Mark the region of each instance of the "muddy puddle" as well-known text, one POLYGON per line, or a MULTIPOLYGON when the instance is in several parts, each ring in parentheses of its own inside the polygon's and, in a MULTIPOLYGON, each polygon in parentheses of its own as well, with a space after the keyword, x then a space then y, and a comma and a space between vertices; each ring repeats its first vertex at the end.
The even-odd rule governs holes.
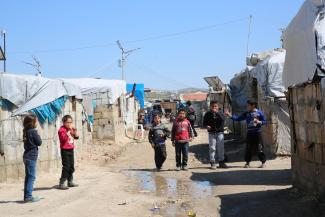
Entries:
POLYGON ((174 178, 168 177, 164 177, 162 174, 164 173, 157 173, 150 171, 133 171, 127 170, 122 172, 133 180, 137 180, 137 186, 133 189, 128 189, 135 193, 144 193, 153 194, 156 196, 161 197, 165 199, 158 203, 153 203, 152 208, 149 208, 153 215, 151 216, 177 217, 196 216, 189 214, 193 211, 195 213, 195 206, 198 201, 203 201, 210 197, 214 197, 213 192, 214 188, 209 181, 192 181, 190 180, 186 181, 174 178))

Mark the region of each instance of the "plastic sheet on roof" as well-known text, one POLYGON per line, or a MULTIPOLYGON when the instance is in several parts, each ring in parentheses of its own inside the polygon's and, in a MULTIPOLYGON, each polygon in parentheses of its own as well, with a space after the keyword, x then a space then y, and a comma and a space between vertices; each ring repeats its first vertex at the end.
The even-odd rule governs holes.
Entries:
POLYGON ((283 77, 284 85, 287 89, 290 86, 308 81, 313 80, 315 73, 318 71, 320 76, 324 76, 321 70, 325 70, 325 16, 324 18, 325 11, 324 0, 306 0, 297 14, 286 29, 283 35, 284 46, 287 51, 283 77))
POLYGON ((25 113, 40 106, 50 103, 63 96, 76 96, 79 100, 81 97, 81 93, 79 87, 56 79, 50 79, 36 76, 24 75, 4 74, 0 74, 0 97, 7 100, 19 108, 13 111, 13 115, 17 115, 25 113))
POLYGON ((126 94, 126 85, 125 81, 119 80, 108 80, 104 79, 86 78, 64 78, 63 81, 71 83, 80 87, 82 95, 85 95, 97 93, 109 92, 109 103, 114 104, 119 97, 124 94, 126 94))
POLYGON ((261 62, 258 63, 255 68, 251 69, 251 76, 257 79, 258 84, 262 89, 264 93, 264 96, 277 97, 284 97, 285 88, 283 82, 283 71, 285 60, 285 54, 286 54, 285 50, 274 50, 274 52, 271 52, 269 56, 261 62))

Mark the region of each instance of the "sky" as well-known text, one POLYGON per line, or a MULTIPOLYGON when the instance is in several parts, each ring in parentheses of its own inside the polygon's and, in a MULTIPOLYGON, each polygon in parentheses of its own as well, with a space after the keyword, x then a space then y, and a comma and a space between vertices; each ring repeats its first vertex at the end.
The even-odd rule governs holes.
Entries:
POLYGON ((237 73, 245 68, 249 27, 249 16, 252 15, 251 32, 249 43, 249 52, 256 52, 281 47, 280 39, 281 33, 280 29, 288 25, 303 4, 303 0, 185 0, 166 0, 162 1, 144 0, 58 0, 54 1, 34 0, 25 1, 11 0, 1 0, 0 29, 6 29, 7 72, 19 74, 36 74, 35 70, 29 65, 23 62, 33 62, 32 55, 41 62, 43 77, 92 77, 110 79, 121 79, 121 69, 118 64, 121 53, 115 41, 120 40, 126 50, 140 48, 127 58, 125 66, 125 76, 128 83, 144 83, 145 87, 158 89, 173 90, 192 87, 201 88, 208 88, 203 78, 207 76, 219 76, 226 84, 237 73))

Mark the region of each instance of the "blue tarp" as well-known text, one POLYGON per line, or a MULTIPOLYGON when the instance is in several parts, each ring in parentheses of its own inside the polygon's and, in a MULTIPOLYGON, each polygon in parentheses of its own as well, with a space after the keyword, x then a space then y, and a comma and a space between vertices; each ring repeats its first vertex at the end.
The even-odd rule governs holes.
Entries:
POLYGON ((14 109, 15 105, 8 100, 4 99, 0 99, 0 108, 1 106, 4 110, 11 111, 14 109))
POLYGON ((64 105, 68 97, 66 96, 62 96, 54 101, 47 104, 43 105, 31 110, 38 118, 38 121, 42 124, 44 124, 47 118, 49 123, 53 122, 56 118, 59 113, 61 113, 62 108, 64 105))
MULTIPOLYGON (((144 109, 144 84, 136 84, 136 87, 134 95, 137 100, 139 101, 141 110, 143 107, 144 109)), ((127 93, 131 93, 133 89, 134 84, 127 84, 126 87, 127 93)))

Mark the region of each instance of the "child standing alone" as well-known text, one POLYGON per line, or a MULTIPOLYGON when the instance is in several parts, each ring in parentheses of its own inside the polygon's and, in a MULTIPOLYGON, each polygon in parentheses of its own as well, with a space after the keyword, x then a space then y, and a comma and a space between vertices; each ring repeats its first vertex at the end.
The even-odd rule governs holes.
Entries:
POLYGON ((34 115, 29 115, 24 118, 23 123, 23 136, 24 148, 25 150, 23 156, 23 160, 25 167, 25 171, 24 194, 24 202, 37 202, 41 199, 32 196, 33 188, 36 177, 36 166, 38 155, 38 148, 42 143, 42 141, 36 129, 37 125, 37 117, 34 115))
POLYGON ((157 171, 161 171, 162 166, 165 161, 167 157, 166 147, 165 143, 166 139, 170 136, 170 132, 167 127, 163 126, 165 125, 161 123, 161 114, 155 114, 153 118, 153 125, 149 131, 149 138, 148 138, 150 143, 154 149, 155 153, 155 158, 154 156, 157 171))
POLYGON ((171 138, 172 142, 175 147, 176 157, 176 170, 179 171, 182 169, 186 171, 187 169, 188 171, 187 166, 189 147, 189 142, 192 141, 193 137, 193 131, 191 125, 191 124, 186 118, 186 113, 185 109, 179 109, 178 113, 178 117, 175 121, 172 128, 172 134, 171 138))
POLYGON ((60 128, 58 132, 58 134, 60 142, 61 153, 62 163, 62 172, 59 185, 59 189, 63 190, 67 190, 70 187, 75 187, 79 186, 77 184, 73 182, 73 174, 75 170, 74 165, 74 150, 75 146, 74 144, 74 140, 79 138, 79 136, 76 129, 75 129, 72 124, 73 118, 69 115, 65 115, 62 120, 63 124, 60 128), (68 181, 68 185, 66 187, 65 182, 68 181))

